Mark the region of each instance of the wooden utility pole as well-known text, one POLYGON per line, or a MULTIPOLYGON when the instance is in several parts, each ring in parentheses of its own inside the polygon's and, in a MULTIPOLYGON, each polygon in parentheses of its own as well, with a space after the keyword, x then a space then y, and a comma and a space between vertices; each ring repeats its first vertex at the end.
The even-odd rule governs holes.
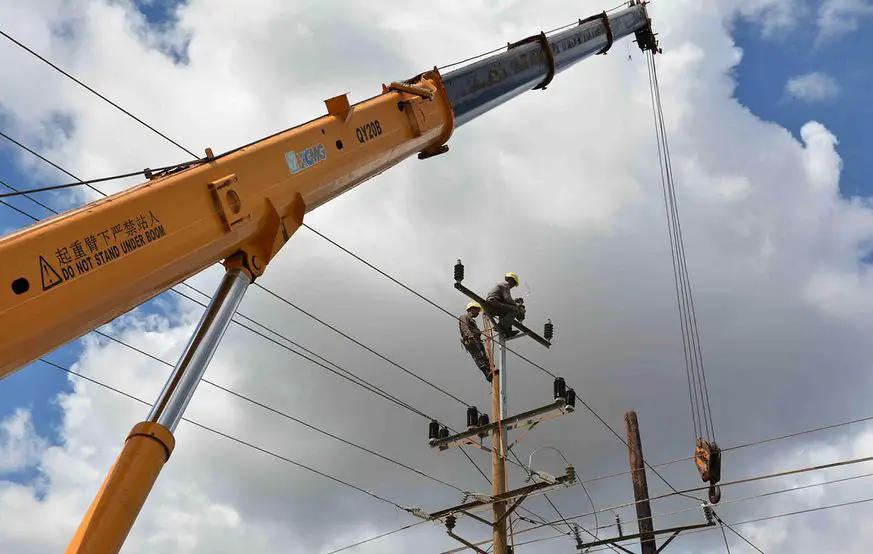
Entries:
POLYGON ((639 530, 638 534, 624 535, 619 526, 619 536, 613 538, 596 540, 592 542, 577 544, 577 549, 581 552, 586 552, 589 548, 606 545, 613 545, 626 552, 631 552, 617 543, 629 540, 639 538, 641 545, 641 554, 657 554, 665 549, 681 532, 697 530, 712 527, 716 524, 713 518, 711 508, 704 506, 703 511, 706 519, 706 523, 654 530, 643 455, 637 415, 635 411, 628 411, 625 415, 631 472, 639 530), (669 534, 671 535, 658 547, 655 536, 669 534))
POLYGON ((467 430, 450 435, 447 427, 434 420, 429 424, 428 445, 441 451, 453 447, 470 446, 490 451, 492 463, 492 495, 477 495, 477 500, 458 505, 431 513, 420 512, 415 514, 427 519, 444 521, 449 536, 480 554, 489 554, 453 532, 460 513, 492 528, 492 554, 511 554, 507 531, 510 516, 527 497, 561 487, 573 486, 576 482, 575 469, 569 464, 563 476, 555 477, 539 471, 531 472, 530 479, 536 474, 538 482, 513 490, 507 490, 506 459, 511 448, 519 443, 533 427, 543 422, 575 411, 576 394, 572 388, 566 388, 563 378, 556 377, 552 399, 548 404, 513 415, 508 414, 507 401, 506 342, 525 336, 549 349, 555 328, 549 319, 545 322, 542 337, 514 318, 510 325, 517 330, 508 337, 497 326, 488 311, 489 304, 485 299, 461 284, 464 277, 464 266, 459 259, 454 269, 455 288, 483 308, 485 349, 489 359, 491 374, 491 422, 473 406, 467 408, 467 430), (470 511, 488 505, 492 508, 491 522, 470 511), (510 431, 524 427, 529 428, 510 444, 510 431), (491 439, 490 449, 481 443, 489 435, 491 439))
MULTIPOLYGON (((499 424, 493 427, 491 444, 492 454, 492 495, 496 497, 506 492, 505 444, 505 432, 499 424)), ((487 315, 484 319, 484 326, 490 363, 492 370, 492 421, 500 421, 504 415, 501 409, 502 390, 501 385, 503 378, 501 364, 495 361, 493 331, 490 319, 487 315)), ((506 554, 507 539, 506 518, 504 518, 506 507, 505 502, 496 502, 492 504, 493 520, 493 554, 506 554)), ((499 360, 503 352, 503 345, 499 345, 500 351, 497 358, 499 360)))
POLYGON ((638 520, 641 545, 641 554, 657 554, 658 550, 656 542, 651 512, 643 454, 636 411, 628 411, 625 415, 629 455, 637 516, 638 520))

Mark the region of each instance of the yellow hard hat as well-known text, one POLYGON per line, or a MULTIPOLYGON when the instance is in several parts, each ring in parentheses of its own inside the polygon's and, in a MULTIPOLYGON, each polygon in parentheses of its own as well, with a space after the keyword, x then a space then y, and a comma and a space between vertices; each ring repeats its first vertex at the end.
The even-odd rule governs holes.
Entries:
POLYGON ((518 275, 513 272, 508 272, 505 276, 506 279, 511 279, 515 280, 516 284, 520 284, 520 280, 518 276, 518 275))
POLYGON ((475 308, 481 311, 481 309, 482 309, 480 304, 476 302, 470 302, 466 307, 466 311, 468 311, 473 308, 475 308))

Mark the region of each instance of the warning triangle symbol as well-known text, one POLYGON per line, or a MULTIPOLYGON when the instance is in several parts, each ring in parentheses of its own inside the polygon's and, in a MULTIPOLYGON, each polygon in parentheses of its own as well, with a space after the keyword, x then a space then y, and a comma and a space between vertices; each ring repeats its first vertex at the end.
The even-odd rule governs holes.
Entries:
POLYGON ((63 279, 44 257, 40 256, 40 268, 41 272, 42 288, 44 291, 54 287, 62 283, 63 279))

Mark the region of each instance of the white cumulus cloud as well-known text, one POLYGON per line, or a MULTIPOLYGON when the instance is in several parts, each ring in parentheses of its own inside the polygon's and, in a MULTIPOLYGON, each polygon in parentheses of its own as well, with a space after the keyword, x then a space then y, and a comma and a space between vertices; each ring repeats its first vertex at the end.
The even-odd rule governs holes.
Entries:
POLYGON ((857 30, 864 19, 873 15, 873 4, 868 0, 824 0, 819 7, 817 22, 821 39, 831 39, 857 30))
POLYGON ((47 445, 47 441, 35 435, 30 411, 18 408, 13 414, 0 422, 0 474, 26 469, 36 463, 47 445))
POLYGON ((840 92, 840 88, 836 80, 826 74, 819 72, 813 72, 791 78, 786 84, 785 90, 788 95, 796 99, 808 102, 818 102, 830 100, 836 98, 840 92))

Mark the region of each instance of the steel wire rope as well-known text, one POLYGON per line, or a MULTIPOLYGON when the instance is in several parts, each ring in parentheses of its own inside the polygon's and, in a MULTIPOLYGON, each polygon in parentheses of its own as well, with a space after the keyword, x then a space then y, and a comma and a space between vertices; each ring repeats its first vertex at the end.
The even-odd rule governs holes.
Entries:
MULTIPOLYGON (((681 300, 684 310, 680 309, 680 317, 683 321, 683 333, 688 339, 686 355, 690 357, 696 397, 699 403, 698 413, 702 414, 703 426, 698 431, 705 429, 707 438, 715 441, 715 435, 702 350, 700 343, 699 329, 687 265, 687 258, 678 208, 672 164, 666 128, 654 54, 650 52, 646 57, 649 74, 650 93, 658 142, 659 161, 661 168, 662 188, 669 199, 668 226, 672 226, 672 242, 675 242, 675 257, 671 243, 671 256, 674 261, 674 282, 678 271, 678 281, 677 288, 681 289, 681 300)), ((682 348, 686 348, 684 338, 682 348)))
POLYGON ((656 140, 665 211, 667 218, 668 237, 670 244, 671 261, 677 305, 680 321, 681 339, 685 364, 694 433, 696 437, 701 436, 700 428, 702 427, 701 423, 700 410, 696 395, 696 384, 692 387, 693 376, 687 340, 685 312, 679 285, 680 278, 677 269, 676 248, 670 208, 668 201, 667 183, 663 159, 663 153, 661 143, 661 137, 657 131, 658 124, 651 66, 647 57, 647 67, 649 75, 650 89, 650 96, 652 104, 653 119, 656 129, 656 140))
POLYGON ((713 442, 715 438, 715 433, 704 361, 697 317, 688 269, 682 230, 675 190, 675 180, 673 176, 673 168, 663 111, 658 74, 654 54, 650 52, 649 56, 652 61, 652 68, 654 79, 658 110, 663 131, 666 166, 669 173, 677 228, 681 255, 680 259, 684 270, 687 293, 690 306, 690 314, 692 318, 692 344, 695 348, 702 385, 702 393, 709 419, 708 423, 713 442))

